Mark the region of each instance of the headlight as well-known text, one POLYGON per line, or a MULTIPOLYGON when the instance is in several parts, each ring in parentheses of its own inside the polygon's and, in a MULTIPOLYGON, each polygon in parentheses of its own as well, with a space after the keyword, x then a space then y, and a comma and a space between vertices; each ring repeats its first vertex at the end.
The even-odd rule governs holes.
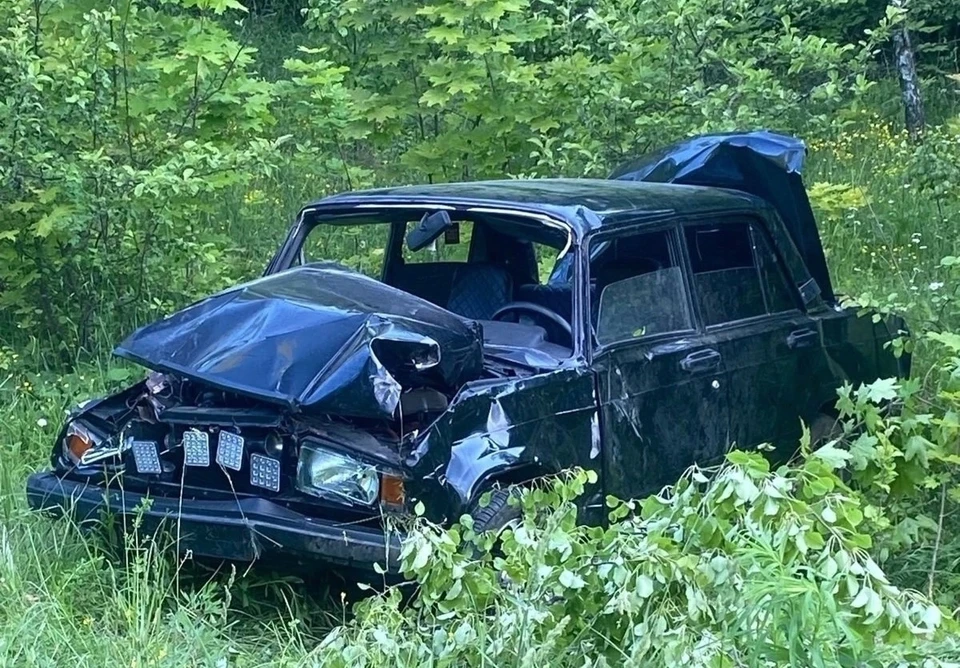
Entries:
POLYGON ((300 449, 297 471, 296 487, 304 493, 323 498, 331 498, 369 505, 373 504, 379 497, 379 474, 376 467, 346 456, 309 444, 303 444, 300 449))

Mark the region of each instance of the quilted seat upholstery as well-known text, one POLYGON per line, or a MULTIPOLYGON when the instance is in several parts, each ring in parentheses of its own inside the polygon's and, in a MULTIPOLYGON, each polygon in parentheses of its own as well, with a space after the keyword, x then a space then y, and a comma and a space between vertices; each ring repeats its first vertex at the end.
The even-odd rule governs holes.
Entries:
POLYGON ((512 301, 512 280, 507 270, 497 265, 478 263, 468 263, 457 267, 453 277, 450 295, 446 306, 447 310, 467 318, 478 320, 489 320, 498 309, 512 301))

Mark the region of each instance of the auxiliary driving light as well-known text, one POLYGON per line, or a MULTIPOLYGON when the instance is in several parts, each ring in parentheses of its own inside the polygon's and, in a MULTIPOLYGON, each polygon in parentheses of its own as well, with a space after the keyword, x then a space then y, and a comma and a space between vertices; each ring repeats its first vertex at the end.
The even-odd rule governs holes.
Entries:
POLYGON ((138 472, 145 474, 160 474, 162 470, 156 443, 152 441, 138 441, 134 440, 131 444, 135 465, 138 472))
POLYGON ((238 471, 242 468, 243 454, 244 438, 231 432, 225 431, 220 431, 219 435, 216 459, 217 463, 226 468, 238 471))
POLYGON ((278 492, 280 488, 280 472, 281 466, 280 461, 271 457, 256 453, 252 453, 250 457, 250 484, 256 486, 278 492))
POLYGON ((210 462, 209 435, 205 432, 191 429, 184 432, 182 442, 184 453, 184 465, 194 467, 208 467, 210 462))

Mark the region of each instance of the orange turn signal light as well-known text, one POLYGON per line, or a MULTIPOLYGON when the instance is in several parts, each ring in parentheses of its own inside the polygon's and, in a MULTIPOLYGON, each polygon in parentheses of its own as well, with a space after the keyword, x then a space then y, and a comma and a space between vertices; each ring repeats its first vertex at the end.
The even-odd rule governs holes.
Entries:
POLYGON ((90 450, 93 444, 90 440, 79 434, 74 433, 67 436, 67 447, 69 451, 78 461, 82 458, 83 454, 90 450))
POLYGON ((380 500, 382 504, 395 506, 404 504, 405 499, 405 491, 403 478, 387 474, 383 474, 381 478, 380 491, 380 500))

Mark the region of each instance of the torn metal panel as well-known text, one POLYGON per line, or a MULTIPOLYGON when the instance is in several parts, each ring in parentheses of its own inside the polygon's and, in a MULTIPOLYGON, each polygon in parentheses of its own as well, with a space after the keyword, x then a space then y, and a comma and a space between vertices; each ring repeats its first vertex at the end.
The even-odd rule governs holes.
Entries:
POLYGON ((808 269, 818 285, 825 301, 832 302, 835 298, 822 246, 811 207, 801 176, 806 150, 805 144, 797 138, 762 130, 763 131, 724 133, 694 137, 617 168, 610 177, 619 180, 646 181, 729 188, 750 193, 767 201, 775 208, 800 252, 808 269))
POLYGON ((591 453, 598 445, 595 439, 599 436, 593 375, 587 369, 574 367, 511 380, 479 381, 469 384, 455 397, 448 410, 420 435, 407 454, 406 463, 416 480, 426 482, 419 494, 439 494, 449 497, 451 516, 456 517, 477 494, 486 481, 523 469, 540 473, 556 472, 574 466, 597 470, 598 463, 591 453))
POLYGON ((116 354, 151 368, 174 372, 209 385, 309 412, 375 418, 395 415, 403 383, 415 380, 419 384, 454 391, 465 382, 479 377, 482 369, 482 335, 479 326, 416 297, 359 274, 331 265, 307 265, 257 280, 220 293, 135 332, 117 347, 116 354))

